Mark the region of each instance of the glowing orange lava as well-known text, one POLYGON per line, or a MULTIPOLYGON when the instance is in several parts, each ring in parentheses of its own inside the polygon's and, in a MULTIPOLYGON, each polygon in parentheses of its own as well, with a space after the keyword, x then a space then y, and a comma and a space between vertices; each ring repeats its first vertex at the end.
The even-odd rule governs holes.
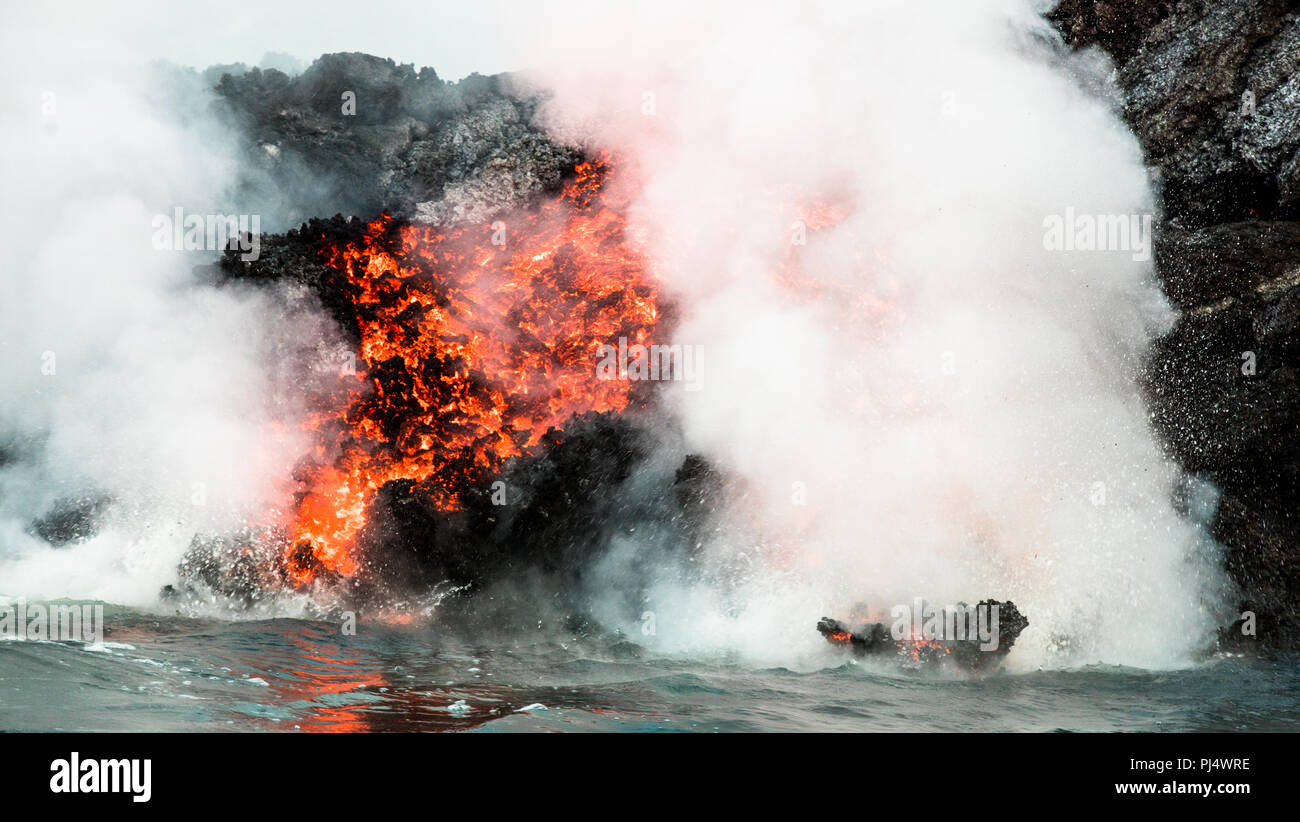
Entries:
POLYGON ((341 276, 341 289, 355 314, 358 337, 357 369, 338 408, 318 415, 310 424, 319 437, 318 463, 303 470, 304 485, 289 528, 289 573, 297 583, 308 582, 321 567, 351 577, 360 565, 354 546, 378 490, 393 480, 410 480, 441 510, 455 509, 466 491, 499 471, 507 459, 526 453, 553 427, 560 427, 574 414, 621 410, 629 403, 629 381, 596 379, 598 346, 626 337, 630 343, 647 343, 657 319, 657 293, 648 276, 645 257, 625 238, 626 221, 603 195, 610 168, 603 159, 577 165, 576 176, 557 198, 528 213, 492 223, 451 228, 399 224, 386 214, 370 223, 361 238, 333 243, 323 235, 327 265, 341 276))

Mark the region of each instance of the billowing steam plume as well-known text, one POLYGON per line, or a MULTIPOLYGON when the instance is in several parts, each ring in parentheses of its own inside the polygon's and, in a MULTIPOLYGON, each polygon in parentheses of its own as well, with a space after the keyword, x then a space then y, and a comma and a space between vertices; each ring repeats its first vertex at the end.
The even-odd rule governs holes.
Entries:
POLYGON ((223 532, 265 516, 266 501, 278 498, 305 444, 292 399, 308 381, 294 341, 329 341, 332 328, 312 308, 268 291, 210 288, 194 269, 205 257, 156 247, 154 219, 179 207, 192 214, 248 213, 250 208, 225 196, 241 181, 234 136, 210 114, 211 93, 196 72, 125 62, 96 38, 57 36, 32 24, 8 30, 3 40, 5 192, 0 217, 6 227, 0 248, 5 264, 0 284, 0 561, 0 596, 90 597, 136 605, 156 603, 159 586, 174 579, 176 564, 195 532, 223 532))
POLYGON ((1101 58, 1070 58, 1029 1, 711 5, 658 3, 618 16, 595 4, 571 9, 562 28, 510 13, 534 83, 555 91, 547 123, 566 139, 621 151, 633 158, 645 185, 630 218, 644 227, 666 292, 686 306, 674 340, 707 351, 702 390, 678 394, 687 445, 736 475, 739 491, 711 550, 716 580, 697 586, 668 575, 646 604, 655 642, 666 648, 739 648, 770 662, 788 664, 821 641, 806 630, 819 616, 864 601, 880 612, 919 596, 946 603, 993 595, 1013 599, 1032 621, 1015 654, 1021 666, 1097 660, 1155 666, 1184 662, 1211 637, 1223 588, 1211 541, 1172 502, 1180 478, 1151 433, 1135 378, 1146 345, 1173 319, 1141 248, 1109 252, 1049 251, 1044 234, 1052 214, 1150 215, 1154 204, 1138 145, 1111 107, 1101 58))

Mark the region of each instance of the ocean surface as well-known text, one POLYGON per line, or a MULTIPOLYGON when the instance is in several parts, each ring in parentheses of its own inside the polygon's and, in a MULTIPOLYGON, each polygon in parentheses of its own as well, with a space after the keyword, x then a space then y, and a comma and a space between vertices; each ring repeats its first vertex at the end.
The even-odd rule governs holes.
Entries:
POLYGON ((112 627, 103 646, 11 639, 0 642, 0 731, 223 731, 728 732, 741 731, 1300 731, 1300 658, 1216 657, 1190 669, 1159 672, 1107 667, 969 676, 939 675, 831 657, 837 664, 811 672, 756 668, 731 660, 652 656, 632 642, 528 636, 481 638, 449 635, 437 625, 369 625, 355 635, 343 635, 337 623, 291 619, 236 621, 157 616, 109 606, 105 619, 112 627))

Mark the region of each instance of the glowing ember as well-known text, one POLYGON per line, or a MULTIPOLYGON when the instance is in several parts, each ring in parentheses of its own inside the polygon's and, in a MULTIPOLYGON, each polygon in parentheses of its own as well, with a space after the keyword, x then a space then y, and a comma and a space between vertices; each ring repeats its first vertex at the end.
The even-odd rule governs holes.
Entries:
POLYGON ((353 542, 366 524, 369 506, 384 483, 408 479, 442 511, 457 508, 464 492, 499 471, 507 459, 529 452, 550 428, 562 426, 573 414, 621 410, 628 404, 628 381, 595 379, 598 346, 621 337, 647 344, 657 318, 657 295, 647 276, 645 258, 625 239, 625 219, 603 200, 607 161, 577 165, 576 176, 558 198, 515 220, 452 229, 399 225, 386 214, 372 222, 359 240, 326 244, 327 264, 341 275, 360 338, 357 371, 336 410, 319 415, 310 425, 319 435, 318 464, 304 469, 304 488, 290 526, 289 574, 299 583, 311 580, 319 566, 349 577, 359 569, 353 542))

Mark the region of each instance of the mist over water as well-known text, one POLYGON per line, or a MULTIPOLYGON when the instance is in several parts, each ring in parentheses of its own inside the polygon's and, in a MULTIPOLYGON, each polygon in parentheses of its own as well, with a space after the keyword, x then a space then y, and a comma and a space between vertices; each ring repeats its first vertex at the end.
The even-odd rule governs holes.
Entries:
MULTIPOLYGON (((579 4, 560 30, 514 15, 534 84, 555 91, 547 120, 558 135, 626 154, 642 188, 631 218, 643 228, 660 277, 684 313, 671 342, 702 346, 707 353, 702 391, 676 393, 686 449, 703 454, 737 478, 738 492, 707 550, 712 568, 698 584, 669 571, 645 604, 656 626, 646 641, 667 650, 738 649, 756 661, 788 665, 817 659, 816 619, 865 601, 885 621, 893 604, 1013 599, 1031 621, 1009 663, 1023 667, 1094 662, 1159 667, 1189 663, 1224 618, 1225 580, 1203 525, 1178 513, 1172 501, 1179 476, 1151 432, 1135 377, 1143 352, 1174 317, 1141 253, 1064 252, 1045 249, 1043 221, 1053 214, 1150 215, 1155 207, 1139 147, 1112 108, 1101 56, 1070 57, 1030 2, 962 2, 825 4, 783 9, 661 4, 616 16, 579 4), (801 204, 829 204, 839 221, 807 232, 807 245, 792 249, 801 204), (793 289, 780 276, 791 253, 809 281, 793 289)), ((617 562, 603 569, 617 586, 617 562)))
POLYGON ((6 78, 3 135, 5 194, 2 202, 0 347, 0 596, 85 597, 143 606, 156 604, 159 586, 174 581, 177 562, 196 532, 222 532, 265 519, 304 447, 294 393, 311 378, 295 341, 329 341, 332 332, 308 301, 268 290, 217 289, 194 267, 215 261, 218 252, 155 250, 153 217, 182 206, 189 214, 247 213, 247 206, 228 197, 242 179, 235 137, 211 114, 212 96, 196 72, 128 60, 104 40, 59 38, 49 31, 14 28, 2 38, 6 78), (34 520, 60 510, 86 510, 91 538, 53 547, 30 530, 34 520))

